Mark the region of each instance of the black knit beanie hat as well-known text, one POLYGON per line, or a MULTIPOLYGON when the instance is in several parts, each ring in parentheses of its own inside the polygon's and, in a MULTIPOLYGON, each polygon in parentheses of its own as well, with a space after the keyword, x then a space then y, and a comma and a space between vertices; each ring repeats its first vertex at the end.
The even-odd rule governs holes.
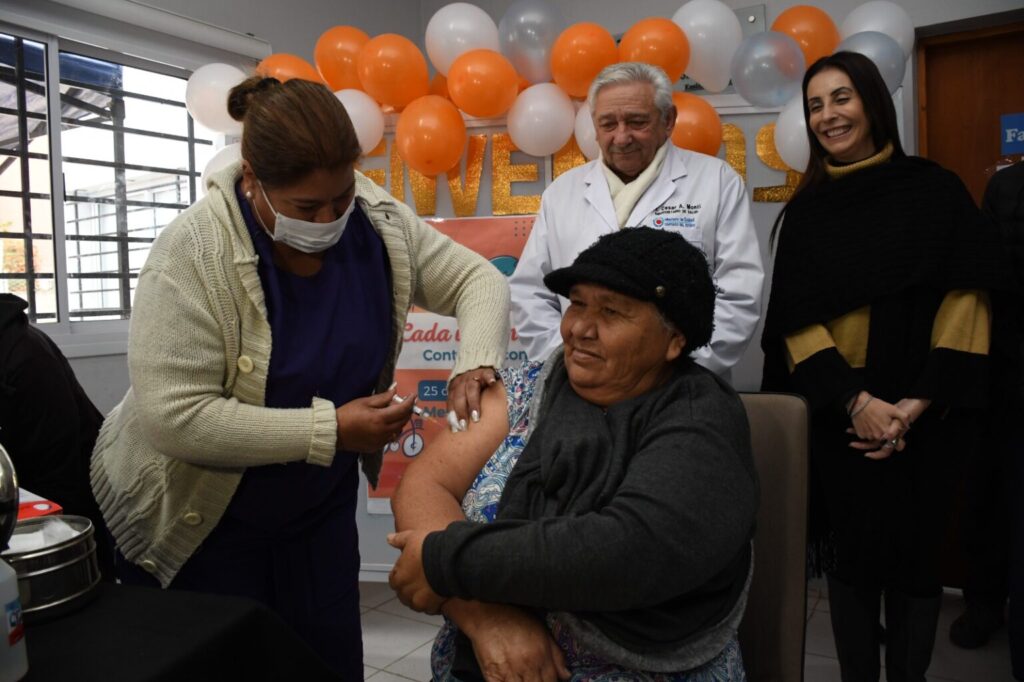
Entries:
POLYGON ((622 228, 604 236, 581 253, 570 266, 554 270, 544 277, 544 284, 554 293, 567 297, 573 285, 581 282, 597 284, 639 300, 652 302, 662 313, 686 338, 687 351, 691 351, 709 343, 713 329, 715 289, 704 254, 677 233, 646 227, 622 228))

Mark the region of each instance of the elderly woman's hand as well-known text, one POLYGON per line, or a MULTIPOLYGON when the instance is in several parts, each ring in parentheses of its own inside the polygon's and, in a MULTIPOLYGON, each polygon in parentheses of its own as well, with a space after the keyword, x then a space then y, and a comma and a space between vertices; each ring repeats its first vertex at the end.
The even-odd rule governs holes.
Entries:
POLYGON ((485 678, 489 682, 512 680, 554 682, 559 679, 568 679, 571 675, 565 664, 564 655, 541 620, 516 606, 479 602, 467 602, 455 599, 446 603, 445 613, 459 624, 460 628, 472 642, 475 655, 485 678))
POLYGON ((429 531, 419 530, 408 530, 387 535, 387 540, 389 544, 402 552, 389 576, 389 583, 403 604, 417 611, 433 614, 438 614, 445 600, 433 591, 426 579, 422 563, 422 544, 429 531))
POLYGON ((465 372, 453 378, 449 385, 447 407, 449 424, 453 432, 466 430, 467 426, 467 420, 475 422, 479 421, 481 412, 480 397, 482 392, 497 381, 497 376, 495 370, 489 367, 483 367, 465 372))

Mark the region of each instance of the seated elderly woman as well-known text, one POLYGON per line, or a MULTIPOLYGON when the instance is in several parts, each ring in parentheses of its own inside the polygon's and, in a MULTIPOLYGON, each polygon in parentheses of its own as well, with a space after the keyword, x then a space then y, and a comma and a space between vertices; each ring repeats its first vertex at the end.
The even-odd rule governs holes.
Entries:
POLYGON ((403 602, 420 611, 443 612, 447 618, 432 651, 434 679, 615 680, 745 680, 736 634, 752 573, 752 537, 759 492, 744 409, 736 393, 720 379, 691 361, 688 354, 711 339, 714 289, 703 254, 675 232, 634 227, 607 235, 579 255, 573 265, 547 274, 545 286, 570 300, 560 327, 564 346, 545 361, 502 372, 503 388, 484 392, 483 419, 465 432, 441 434, 409 467, 392 502, 398 530, 388 540, 403 551, 390 580, 403 602))

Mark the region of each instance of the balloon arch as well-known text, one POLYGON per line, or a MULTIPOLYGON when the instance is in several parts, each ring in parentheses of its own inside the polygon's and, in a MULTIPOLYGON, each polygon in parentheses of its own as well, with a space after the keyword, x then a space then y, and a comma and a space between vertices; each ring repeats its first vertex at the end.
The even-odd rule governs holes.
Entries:
MULTIPOLYGON (((838 28, 826 12, 814 6, 795 5, 782 12, 767 31, 744 37, 735 12, 718 0, 688 0, 670 18, 652 17, 636 22, 617 42, 608 30, 592 21, 569 25, 550 0, 517 0, 496 25, 486 11, 463 1, 444 6, 433 15, 425 30, 426 53, 437 74, 430 80, 425 56, 411 40, 396 34, 370 35, 353 26, 336 26, 325 31, 314 46, 315 67, 299 57, 283 53, 272 54, 259 63, 255 72, 280 79, 300 78, 324 83, 334 91, 349 113, 364 153, 377 148, 384 133, 386 112, 398 114, 394 143, 401 158, 411 168, 428 177, 444 173, 458 164, 468 144, 465 117, 492 119, 504 116, 513 145, 538 158, 555 154, 573 137, 588 160, 599 155, 589 108, 584 101, 593 78, 606 66, 621 61, 641 61, 661 67, 674 83, 685 73, 710 93, 721 92, 732 82, 737 92, 752 105, 782 110, 774 127, 774 143, 783 161, 796 172, 806 169, 810 150, 801 97, 801 80, 808 64, 841 49, 862 53, 874 61, 893 94, 901 83, 914 40, 913 22, 900 6, 886 0, 873 0, 854 8, 838 28)), ((186 91, 187 110, 202 126, 231 136, 241 133, 241 125, 226 114, 227 92, 247 75, 227 64, 208 64, 194 71, 186 91)), ((676 145, 714 156, 722 143, 722 124, 714 108, 700 96, 677 91, 672 98, 678 112, 672 137, 676 145)), ((238 145, 228 145, 211 159, 203 175, 239 157, 238 145)))

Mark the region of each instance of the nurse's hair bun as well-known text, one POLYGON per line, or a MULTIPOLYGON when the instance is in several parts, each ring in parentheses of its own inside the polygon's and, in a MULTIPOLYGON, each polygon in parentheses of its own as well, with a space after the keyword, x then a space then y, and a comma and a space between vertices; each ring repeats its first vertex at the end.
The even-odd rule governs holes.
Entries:
POLYGON ((227 109, 229 114, 234 120, 243 121, 253 101, 266 91, 272 88, 279 87, 282 83, 277 78, 255 75, 233 87, 229 93, 227 101, 227 109))
POLYGON ((282 82, 274 78, 255 76, 234 87, 228 96, 228 110, 233 118, 243 122, 241 156, 264 185, 271 188, 288 186, 300 180, 316 169, 334 170, 351 165, 360 157, 361 151, 357 135, 344 106, 325 84, 295 78, 282 82))

